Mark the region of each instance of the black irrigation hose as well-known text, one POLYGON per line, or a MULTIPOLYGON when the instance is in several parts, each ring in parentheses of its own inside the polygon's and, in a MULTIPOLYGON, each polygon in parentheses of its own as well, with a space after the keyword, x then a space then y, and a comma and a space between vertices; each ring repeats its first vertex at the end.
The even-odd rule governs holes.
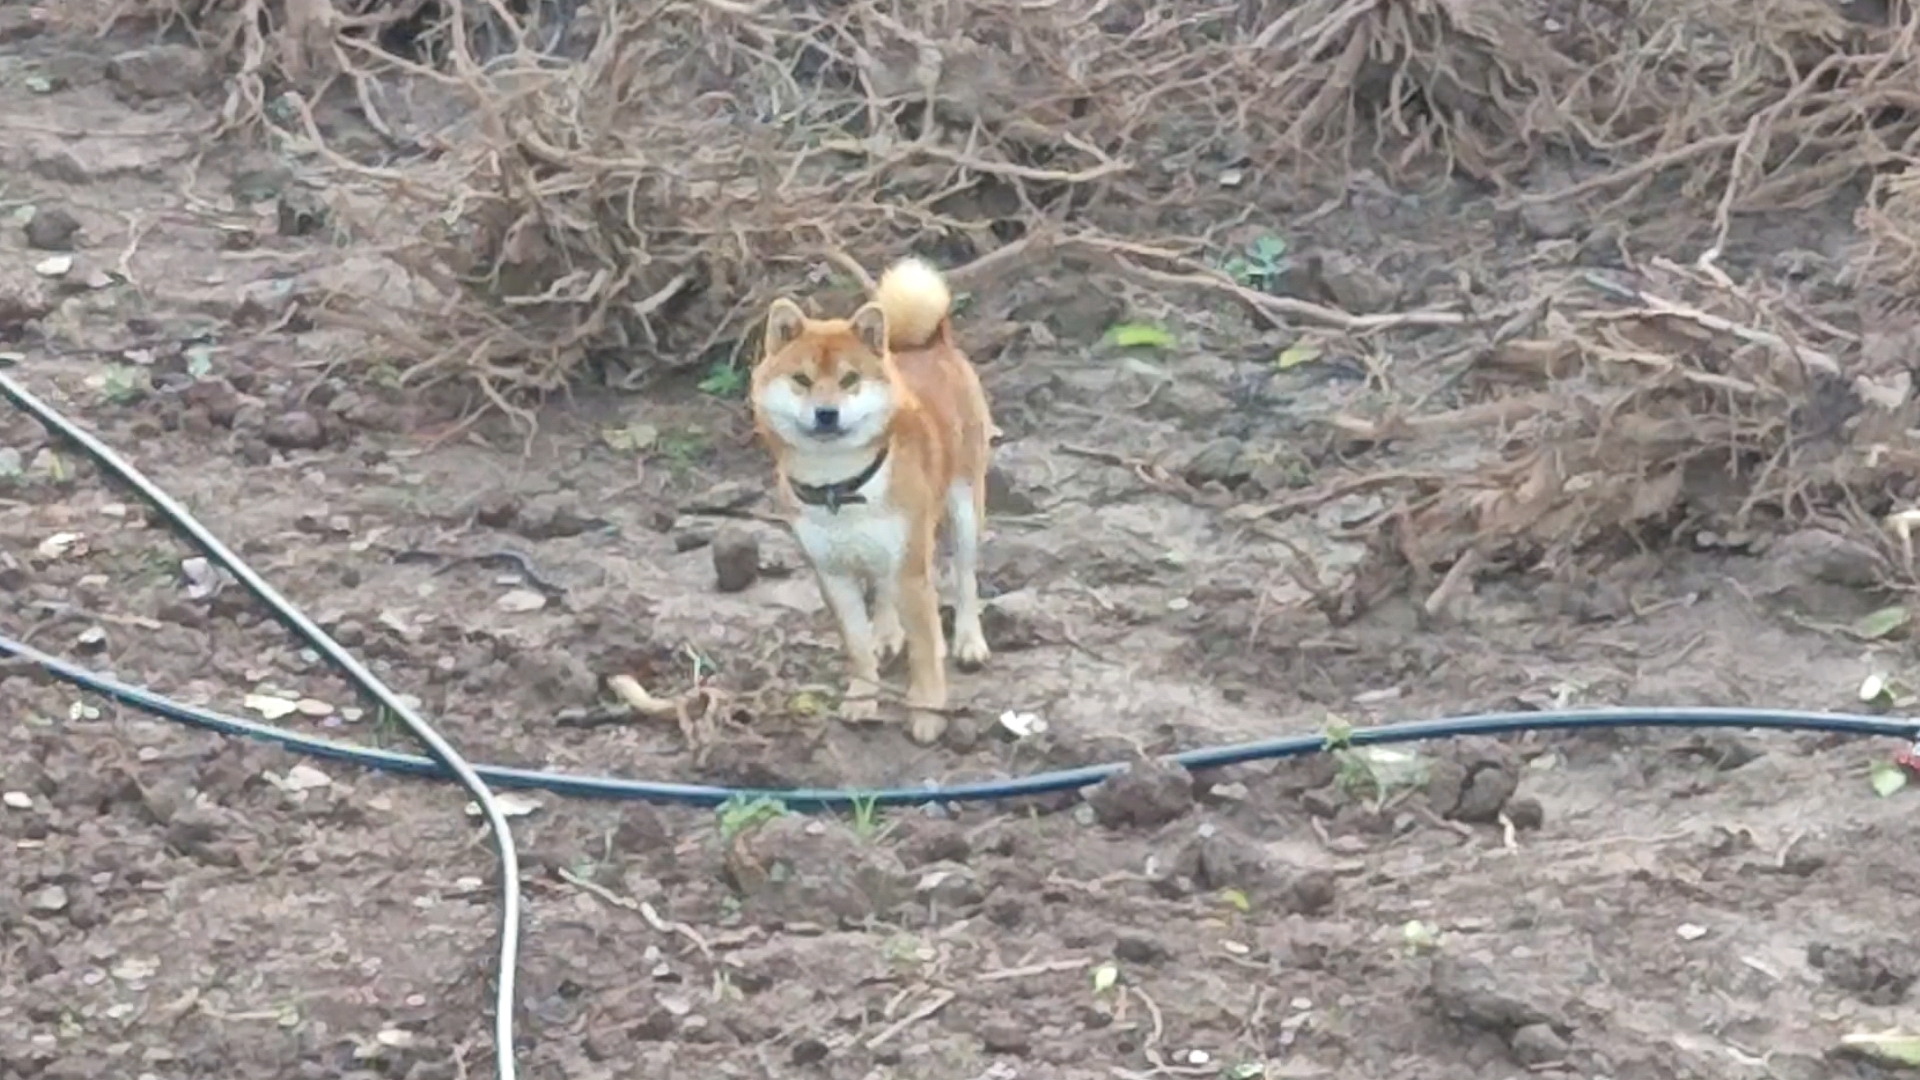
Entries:
MULTIPOLYGON (((0 372, 0 392, 47 427, 77 444, 100 464, 136 490, 217 563, 227 569, 290 628, 355 681, 365 692, 400 719, 445 773, 457 779, 472 795, 493 834, 501 867, 501 925, 495 1021, 496 1069, 499 1080, 515 1080, 513 1009, 519 944, 521 890, 518 857, 508 821, 488 788, 465 759, 439 733, 361 663, 283 597, 171 497, 103 443, 39 399, 6 374, 0 372)), ((15 655, 29 656, 18 643, 9 642, 15 655)))
MULTIPOLYGON (((734 800, 775 799, 794 811, 843 811, 865 806, 903 806, 933 803, 990 802, 1074 791, 1124 771, 1125 763, 1109 763, 951 786, 872 789, 756 789, 623 778, 480 764, 473 770, 496 789, 537 789, 563 796, 715 807, 734 800)), ((1798 711, 1733 708, 1630 708, 1492 713, 1353 729, 1340 745, 1361 746, 1434 741, 1465 736, 1496 736, 1530 732, 1638 728, 1808 731, 1895 738, 1920 744, 1920 722, 1908 719, 1798 711)), ((53 677, 142 711, 219 733, 260 739, 299 753, 405 775, 446 779, 447 771, 430 758, 338 742, 187 705, 58 659, 12 639, 0 636, 0 655, 18 656, 40 666, 53 677)), ((1167 758, 1195 771, 1259 761, 1308 756, 1331 748, 1326 735, 1314 734, 1191 750, 1167 758)))
MULTIPOLYGON (((283 599, 170 498, 108 448, 0 373, 0 391, 51 429, 68 437, 137 490, 273 609, 298 634, 326 654, 371 695, 401 717, 433 754, 429 757, 356 746, 211 712, 74 665, 0 635, 0 655, 25 659, 56 678, 142 711, 216 732, 272 742, 293 751, 389 772, 460 781, 482 806, 500 849, 503 871, 503 925, 496 1035, 500 1077, 512 1080, 512 1001, 518 930, 518 866, 510 832, 487 787, 542 789, 559 795, 714 806, 736 799, 773 798, 796 810, 833 810, 867 806, 1001 800, 1074 790, 1106 779, 1127 767, 1119 762, 953 786, 862 790, 807 789, 761 790, 616 778, 498 766, 469 766, 442 739, 342 648, 283 599)), ((1355 729, 1342 739, 1342 745, 1363 746, 1528 732, 1637 728, 1809 731, 1896 738, 1920 745, 1920 723, 1910 719, 1798 711, 1704 708, 1628 708, 1483 714, 1355 729)), ((1331 748, 1325 735, 1305 735, 1181 752, 1170 759, 1194 770, 1315 754, 1331 748)))

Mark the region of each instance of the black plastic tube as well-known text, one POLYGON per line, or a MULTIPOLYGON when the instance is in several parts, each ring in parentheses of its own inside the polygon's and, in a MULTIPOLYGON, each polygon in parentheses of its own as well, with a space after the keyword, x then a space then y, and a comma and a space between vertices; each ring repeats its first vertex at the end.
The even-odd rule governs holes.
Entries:
MULTIPOLYGON (((1125 763, 1106 763, 1006 779, 945 786, 872 789, 756 789, 622 778, 479 764, 474 771, 492 786, 503 789, 537 789, 565 796, 714 807, 735 799, 774 798, 795 811, 848 810, 864 805, 894 806, 944 802, 988 802, 1060 793, 1096 783, 1124 770, 1125 763)), ((1500 736, 1526 732, 1638 728, 1808 731, 1920 741, 1920 722, 1904 718, 1740 708, 1615 708, 1545 712, 1493 713, 1354 729, 1341 738, 1342 745, 1359 746, 1425 742, 1468 736, 1500 736)), ((88 670, 1 636, 0 654, 24 657, 63 681, 137 709, 211 731, 267 741, 296 752, 384 771, 437 779, 449 778, 443 767, 429 758, 344 743, 197 708, 88 670)), ((1331 749, 1326 735, 1314 734, 1191 750, 1168 757, 1194 771, 1260 761, 1306 756, 1331 749)))

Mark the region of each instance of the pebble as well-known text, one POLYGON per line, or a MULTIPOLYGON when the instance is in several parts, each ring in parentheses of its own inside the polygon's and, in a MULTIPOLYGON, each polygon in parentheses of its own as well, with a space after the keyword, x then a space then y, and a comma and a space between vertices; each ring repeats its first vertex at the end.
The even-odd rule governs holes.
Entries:
POLYGON ((29 908, 37 914, 47 915, 56 914, 66 909, 70 900, 67 891, 59 885, 51 885, 33 893, 29 899, 29 908))
POLYGON ((71 213, 59 208, 39 208, 23 229, 29 247, 39 250, 65 252, 74 250, 74 237, 81 227, 80 223, 71 213))
POLYGON ((738 525, 728 525, 720 529, 713 537, 711 547, 716 589, 728 593, 743 591, 752 585, 759 577, 760 552, 757 536, 738 525))

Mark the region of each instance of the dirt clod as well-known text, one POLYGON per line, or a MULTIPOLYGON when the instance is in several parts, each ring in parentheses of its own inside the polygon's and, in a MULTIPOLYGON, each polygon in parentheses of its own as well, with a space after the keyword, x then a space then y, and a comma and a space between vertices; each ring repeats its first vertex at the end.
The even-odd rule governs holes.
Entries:
POLYGON ((990 1054, 1020 1057, 1026 1056, 1032 1048, 1032 1038, 1028 1025, 1011 1018, 995 1018, 984 1022, 975 1030, 985 1052, 990 1054))
POLYGON ((279 449, 313 450, 324 446, 327 440, 326 429, 315 415, 303 410, 295 410, 281 415, 264 427, 262 436, 269 445, 279 449))
POLYGON ((742 526, 730 524, 721 528, 714 534, 711 546, 711 554, 715 575, 715 587, 722 593, 740 592, 753 585, 760 573, 760 549, 757 535, 742 526))
POLYGON ((1505 812, 1516 829, 1525 830, 1533 830, 1541 828, 1544 823, 1544 807, 1538 799, 1528 796, 1509 799, 1505 806, 1505 812))
POLYGON ((82 225, 71 213, 60 207, 39 207, 24 227, 24 235, 29 246, 38 250, 55 251, 73 251, 75 237, 82 225))
POLYGON ((1193 777, 1182 765, 1161 759, 1140 759, 1129 764, 1125 769, 1087 791, 1084 797, 1100 823, 1110 828, 1159 826, 1178 819, 1194 806, 1193 777))
POLYGON ((1534 991, 1528 988, 1523 978, 1504 976, 1483 960, 1443 953, 1434 960, 1430 974, 1429 988, 1442 1014, 1453 1020, 1509 1035, 1528 1025, 1553 1025, 1553 1015, 1533 1001, 1534 991))
POLYGON ((1857 947, 1816 942, 1808 945, 1806 952, 1809 965, 1819 971, 1828 983, 1855 996, 1869 1004, 1884 1006, 1898 1005, 1905 1000, 1920 974, 1920 965, 1912 960, 1909 950, 1901 946, 1872 943, 1857 947))
POLYGON ((1514 1031, 1510 1038, 1510 1045, 1516 1061, 1525 1066, 1534 1067, 1565 1060, 1569 1048, 1567 1042, 1558 1035, 1551 1026, 1543 1023, 1533 1023, 1521 1027, 1514 1031))
POLYGON ((725 867, 728 882, 742 899, 743 909, 759 919, 773 922, 806 921, 827 915, 845 922, 885 916, 913 895, 918 880, 891 851, 869 843, 848 827, 830 820, 789 815, 770 820, 738 835, 727 845, 725 867))
POLYGON ((109 60, 105 67, 106 77, 115 90, 130 100, 158 99, 196 94, 211 87, 216 79, 208 55, 200 50, 184 45, 162 44, 120 53, 109 60))
POLYGON ((44 281, 27 266, 14 266, 0 260, 0 334, 12 335, 23 324, 40 319, 53 309, 53 298, 44 281))

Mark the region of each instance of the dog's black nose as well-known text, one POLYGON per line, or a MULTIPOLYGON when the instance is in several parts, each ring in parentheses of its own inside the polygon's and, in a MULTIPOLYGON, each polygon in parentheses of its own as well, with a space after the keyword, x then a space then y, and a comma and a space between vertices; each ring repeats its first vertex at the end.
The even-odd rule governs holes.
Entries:
POLYGON ((817 407, 814 411, 814 418, 816 429, 831 430, 837 428, 840 422, 840 413, 837 407, 817 407))

